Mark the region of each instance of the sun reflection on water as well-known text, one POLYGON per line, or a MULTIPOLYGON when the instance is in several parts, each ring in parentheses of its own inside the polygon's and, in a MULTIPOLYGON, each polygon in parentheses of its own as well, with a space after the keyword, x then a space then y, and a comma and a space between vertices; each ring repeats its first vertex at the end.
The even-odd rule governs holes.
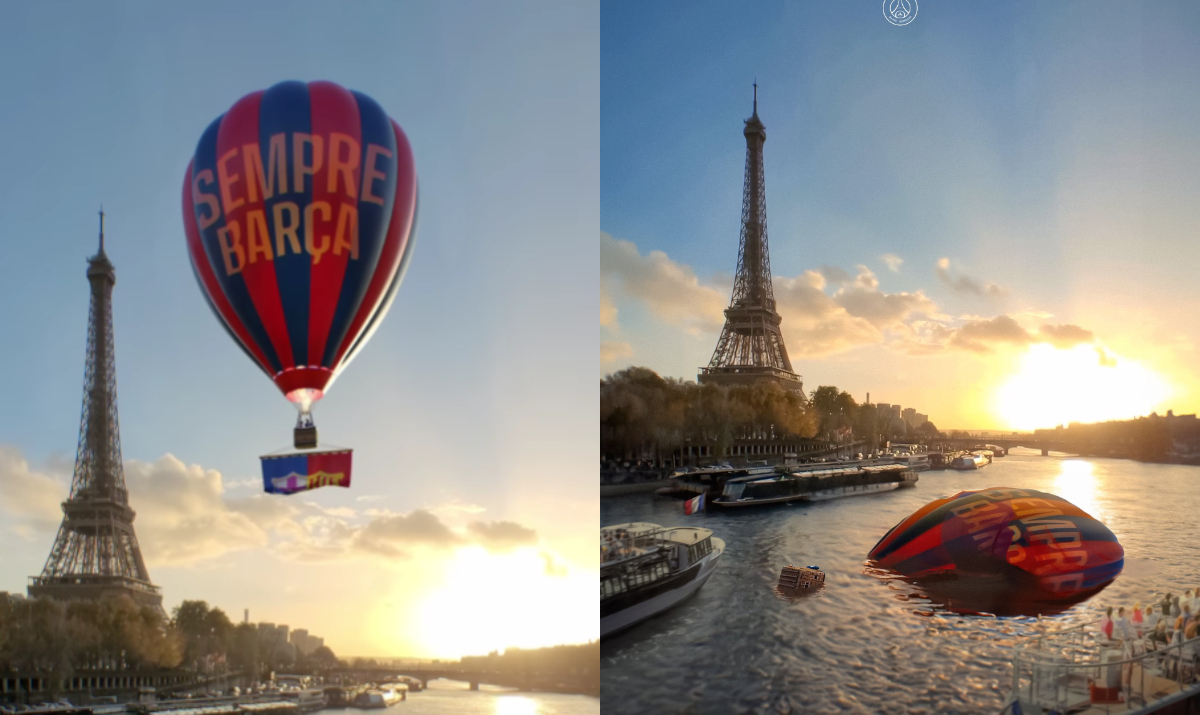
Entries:
POLYGON ((537 703, 532 699, 522 696, 502 696, 495 699, 496 708, 495 715, 534 715, 538 712, 537 703))
POLYGON ((1062 462, 1059 474, 1055 477, 1053 493, 1072 503, 1097 520, 1105 522, 1107 516, 1097 498, 1098 481, 1091 462, 1078 459, 1069 459, 1062 462))

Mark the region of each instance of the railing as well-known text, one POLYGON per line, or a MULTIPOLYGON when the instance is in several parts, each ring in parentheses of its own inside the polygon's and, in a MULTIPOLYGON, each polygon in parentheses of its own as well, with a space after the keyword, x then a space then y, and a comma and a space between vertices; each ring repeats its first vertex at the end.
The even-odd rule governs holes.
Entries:
POLYGON ((1148 712, 1148 705, 1163 706, 1200 693, 1200 637, 1165 646, 1143 639, 1124 641, 1104 641, 1083 630, 1087 623, 1071 628, 1039 636, 1030 644, 1018 647, 1014 650, 1011 701, 1016 699, 1060 712, 1089 707, 1089 712, 1120 713, 1148 712))

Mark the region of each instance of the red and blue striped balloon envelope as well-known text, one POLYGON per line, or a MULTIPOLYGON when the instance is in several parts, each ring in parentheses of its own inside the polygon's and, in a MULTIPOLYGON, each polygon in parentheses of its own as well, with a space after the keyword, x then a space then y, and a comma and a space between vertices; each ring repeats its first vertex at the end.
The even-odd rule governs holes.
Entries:
POLYGON ((338 375, 365 345, 389 309, 411 256, 417 208, 417 183, 411 147, 403 131, 372 98, 330 82, 287 81, 245 96, 209 125, 201 137, 186 173, 183 191, 183 213, 188 249, 196 278, 210 307, 237 345, 266 373, 289 399, 306 407, 325 393, 338 375))
POLYGON ((916 579, 939 576, 1004 576, 1008 583, 1034 591, 1044 600, 1067 600, 1098 591, 1114 580, 1123 568, 1123 550, 1112 531, 1078 507, 1057 496, 1036 490, 997 487, 978 491, 966 491, 927 504, 889 530, 868 554, 877 566, 916 579))

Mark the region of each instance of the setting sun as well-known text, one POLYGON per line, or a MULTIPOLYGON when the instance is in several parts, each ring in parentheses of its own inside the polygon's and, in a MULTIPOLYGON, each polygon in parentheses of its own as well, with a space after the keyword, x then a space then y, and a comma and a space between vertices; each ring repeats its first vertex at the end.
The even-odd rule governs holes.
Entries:
POLYGON ((548 568, 546 557, 536 549, 522 548, 507 554, 495 554, 478 547, 463 547, 445 564, 440 583, 417 609, 417 640, 429 656, 448 657, 464 653, 481 654, 510 647, 533 648, 569 643, 583 643, 599 638, 597 619, 581 619, 579 604, 594 597, 597 573, 562 564, 548 568))
POLYGON ((1046 343, 1030 347, 1020 359, 1018 372, 1002 385, 997 394, 997 410, 1001 419, 1011 428, 1025 430, 1053 427, 1060 424, 1134 418, 1152 412, 1170 396, 1171 390, 1164 378, 1144 366, 1091 345, 1080 345, 1070 349, 1058 349, 1046 343))

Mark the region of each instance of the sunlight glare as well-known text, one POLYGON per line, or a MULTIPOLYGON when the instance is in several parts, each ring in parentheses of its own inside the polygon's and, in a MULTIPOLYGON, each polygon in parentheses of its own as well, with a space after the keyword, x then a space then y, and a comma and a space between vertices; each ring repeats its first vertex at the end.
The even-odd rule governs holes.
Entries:
POLYGON ((1092 345, 1080 345, 1070 349, 1059 349, 1047 344, 1038 344, 1030 347, 1021 358, 1019 370, 998 390, 996 411, 1011 429, 1026 430, 1049 428, 1072 422, 1098 422, 1117 419, 1128 419, 1149 414, 1170 396, 1170 388, 1162 377, 1138 363, 1119 358, 1092 345))
POLYGON ((459 657, 463 655, 485 655, 494 650, 503 651, 509 647, 534 648, 562 644, 581 643, 599 638, 594 592, 598 573, 571 567, 564 576, 548 575, 546 561, 538 549, 522 548, 509 553, 492 553, 478 546, 459 548, 445 566, 442 581, 416 610, 417 638, 434 657, 459 657))
POLYGON ((1100 512, 1100 505, 1096 498, 1097 482, 1092 462, 1076 459, 1068 459, 1061 462, 1061 470, 1054 482, 1053 493, 1078 507, 1095 519, 1104 521, 1106 515, 1100 512))
POLYGON ((496 704, 495 715, 536 715, 538 710, 536 702, 529 698, 521 696, 504 696, 496 698, 495 702, 496 704))

